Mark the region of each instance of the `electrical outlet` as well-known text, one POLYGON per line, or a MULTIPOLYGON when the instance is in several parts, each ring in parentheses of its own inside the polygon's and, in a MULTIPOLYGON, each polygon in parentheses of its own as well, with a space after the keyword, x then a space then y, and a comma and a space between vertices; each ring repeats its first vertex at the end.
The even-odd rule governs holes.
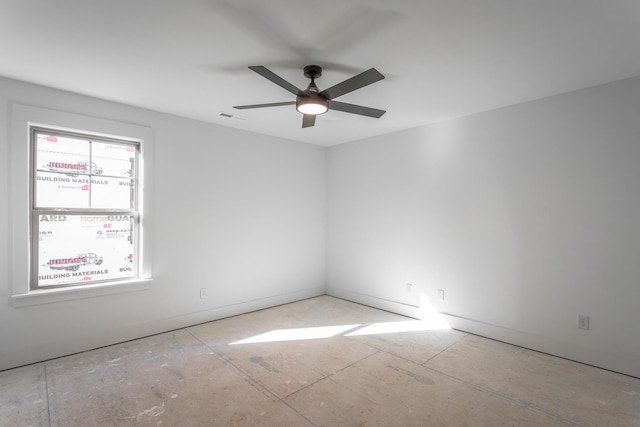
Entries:
POLYGON ((207 296, 207 288, 200 288, 200 299, 205 299, 207 296))
POLYGON ((589 316, 583 315, 578 315, 578 328, 584 330, 588 330, 590 329, 589 322, 589 316))
POLYGON ((438 289, 438 300, 443 301, 444 301, 444 290, 442 289, 438 289))

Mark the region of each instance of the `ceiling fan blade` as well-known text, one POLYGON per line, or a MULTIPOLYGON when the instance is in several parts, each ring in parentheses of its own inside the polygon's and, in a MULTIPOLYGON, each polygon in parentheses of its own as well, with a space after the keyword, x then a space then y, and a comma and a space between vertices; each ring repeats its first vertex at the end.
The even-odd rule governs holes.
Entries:
POLYGON ((263 104, 245 105, 237 106, 233 106, 233 108, 240 109, 248 109, 257 108, 272 107, 290 105, 295 105, 297 101, 289 101, 285 102, 271 103, 263 104))
POLYGON ((386 113, 386 110, 382 110, 346 103, 335 101, 329 101, 329 109, 371 117, 375 118, 379 118, 386 113))
POLYGON ((267 79, 281 87, 297 96, 307 96, 304 92, 292 84, 288 82, 265 67, 263 66, 249 66, 250 69, 267 79))
POLYGON ((302 128, 311 127, 315 125, 316 115, 305 114, 303 117, 302 128))
POLYGON ((374 68, 372 68, 320 92, 320 95, 322 95, 328 99, 333 99, 376 82, 385 78, 383 75, 374 68))

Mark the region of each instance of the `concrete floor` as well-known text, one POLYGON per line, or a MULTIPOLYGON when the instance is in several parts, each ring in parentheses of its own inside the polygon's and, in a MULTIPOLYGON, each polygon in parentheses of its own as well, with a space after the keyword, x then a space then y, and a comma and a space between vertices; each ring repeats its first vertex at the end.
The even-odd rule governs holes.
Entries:
POLYGON ((428 325, 404 317, 326 296, 306 300, 6 371, 0 372, 0 426, 363 426, 640 426, 640 380, 453 330, 434 330, 428 325))

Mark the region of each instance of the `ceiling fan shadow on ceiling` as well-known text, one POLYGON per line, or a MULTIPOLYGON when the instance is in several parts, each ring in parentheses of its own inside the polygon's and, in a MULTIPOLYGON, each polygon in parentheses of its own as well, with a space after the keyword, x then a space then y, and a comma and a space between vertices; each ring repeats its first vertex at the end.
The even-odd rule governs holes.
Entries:
POLYGON ((379 118, 387 111, 368 107, 336 101, 334 99, 363 87, 384 79, 383 75, 374 68, 370 69, 320 92, 314 81, 322 75, 322 68, 317 65, 309 65, 304 67, 304 76, 312 80, 305 90, 301 90, 263 66, 249 66, 248 68, 295 95, 297 100, 273 103, 233 106, 237 109, 247 109, 295 105, 297 111, 303 114, 302 128, 311 127, 315 125, 317 115, 333 110, 375 118, 379 118))

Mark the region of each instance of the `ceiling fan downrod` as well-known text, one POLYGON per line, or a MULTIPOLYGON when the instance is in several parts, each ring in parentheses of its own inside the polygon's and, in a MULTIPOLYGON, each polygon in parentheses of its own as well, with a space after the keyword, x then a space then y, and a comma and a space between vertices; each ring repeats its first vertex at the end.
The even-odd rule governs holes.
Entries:
POLYGON ((304 75, 311 80, 303 95, 299 95, 296 100, 296 108, 298 112, 307 115, 315 115, 322 114, 328 111, 329 105, 327 98, 320 94, 319 95, 319 90, 315 83, 315 79, 320 77, 322 73, 322 68, 317 65, 309 65, 304 67, 304 75))

